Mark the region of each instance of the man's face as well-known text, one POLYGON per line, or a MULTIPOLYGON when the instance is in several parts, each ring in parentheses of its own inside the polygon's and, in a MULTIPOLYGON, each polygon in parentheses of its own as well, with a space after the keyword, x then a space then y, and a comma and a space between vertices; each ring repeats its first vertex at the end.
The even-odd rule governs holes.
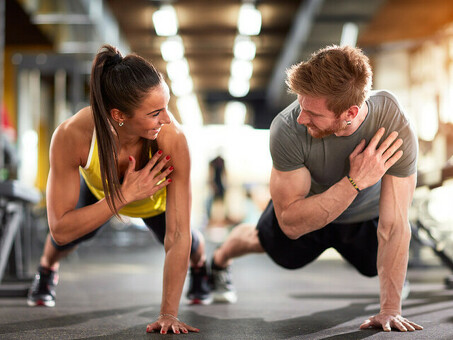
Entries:
POLYGON ((308 131, 313 138, 322 138, 337 133, 345 128, 344 120, 335 116, 335 114, 326 108, 325 98, 311 97, 304 95, 298 95, 297 97, 301 110, 301 111, 296 121, 300 124, 306 126, 308 131))

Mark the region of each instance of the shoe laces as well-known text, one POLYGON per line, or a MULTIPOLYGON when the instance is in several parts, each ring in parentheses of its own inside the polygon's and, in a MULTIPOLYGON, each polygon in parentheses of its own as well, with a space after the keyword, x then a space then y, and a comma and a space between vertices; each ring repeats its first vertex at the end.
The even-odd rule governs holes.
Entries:
POLYGON ((203 280, 203 278, 207 277, 207 273, 205 268, 203 267, 196 268, 192 267, 191 269, 191 273, 190 278, 191 276, 191 280, 195 285, 195 283, 199 285, 200 285, 203 280))
POLYGON ((216 270, 215 273, 214 277, 215 281, 215 285, 222 286, 226 286, 230 284, 230 277, 228 269, 223 269, 225 270, 216 270))
POLYGON ((58 273, 51 271, 47 274, 40 271, 36 274, 34 281, 32 285, 32 290, 35 292, 46 291, 50 291, 52 287, 56 285, 58 282, 58 273))

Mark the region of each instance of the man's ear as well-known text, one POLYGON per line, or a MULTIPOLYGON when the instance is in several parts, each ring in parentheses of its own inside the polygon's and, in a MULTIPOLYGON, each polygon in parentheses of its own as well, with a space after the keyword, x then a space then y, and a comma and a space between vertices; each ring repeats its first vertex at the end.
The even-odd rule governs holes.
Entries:
POLYGON ((125 118, 125 116, 120 110, 116 109, 111 109, 110 112, 110 114, 113 120, 117 122, 119 124, 124 122, 125 118))
POLYGON ((356 117, 359 112, 360 108, 356 105, 352 105, 347 111, 346 114, 346 121, 351 121, 356 117))

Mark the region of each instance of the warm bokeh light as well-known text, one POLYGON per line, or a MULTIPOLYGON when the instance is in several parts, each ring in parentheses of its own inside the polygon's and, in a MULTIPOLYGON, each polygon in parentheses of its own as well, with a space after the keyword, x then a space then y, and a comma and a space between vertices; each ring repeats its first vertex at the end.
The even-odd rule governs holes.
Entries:
POLYGON ((232 96, 237 97, 244 97, 249 92, 250 88, 250 84, 248 79, 236 78, 231 77, 229 81, 229 92, 232 96))
POLYGON ((189 75, 189 68, 187 60, 185 58, 183 59, 175 60, 168 63, 167 66, 167 73, 169 77, 172 81, 175 81, 182 78, 187 78, 189 75))
POLYGON ((236 101, 231 101, 227 103, 225 110, 225 125, 234 126, 240 126, 244 124, 247 110, 246 106, 244 103, 236 101))
POLYGON ((253 60, 255 56, 256 52, 256 46, 254 42, 248 37, 244 36, 237 36, 235 40, 234 49, 234 54, 235 58, 245 60, 253 60))
POLYGON ((239 12, 238 23, 238 29, 240 34, 245 35, 258 35, 261 30, 261 14, 259 10, 257 10, 253 4, 244 3, 241 7, 239 12))
POLYGON ((161 53, 164 60, 168 62, 175 61, 181 59, 183 59, 184 55, 184 48, 182 40, 180 36, 172 36, 174 37, 170 37, 161 44, 161 53))
POLYGON ((160 36, 172 36, 177 34, 178 28, 178 23, 175 10, 174 10, 173 6, 169 5, 163 5, 160 9, 155 12, 152 17, 156 34, 160 36))

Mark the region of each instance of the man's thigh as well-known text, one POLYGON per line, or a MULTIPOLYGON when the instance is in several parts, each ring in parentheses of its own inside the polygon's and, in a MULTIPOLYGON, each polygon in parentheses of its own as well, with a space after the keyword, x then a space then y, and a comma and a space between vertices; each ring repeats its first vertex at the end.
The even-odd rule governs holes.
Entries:
POLYGON ((332 246, 350 263, 362 274, 366 276, 372 277, 377 275, 377 253, 378 247, 377 232, 378 218, 358 223, 348 224, 331 224, 329 227, 333 236, 332 246))

